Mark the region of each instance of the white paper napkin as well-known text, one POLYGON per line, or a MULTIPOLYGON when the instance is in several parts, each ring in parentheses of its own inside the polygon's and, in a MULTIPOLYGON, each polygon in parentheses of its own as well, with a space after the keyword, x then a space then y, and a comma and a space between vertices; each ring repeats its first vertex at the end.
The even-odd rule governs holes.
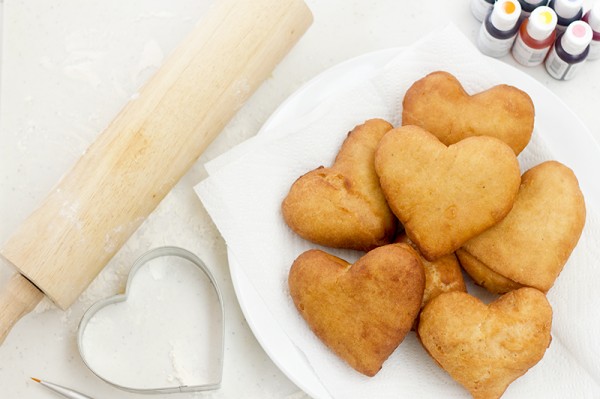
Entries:
MULTIPOLYGON (((450 25, 429 35, 397 56, 374 77, 330 98, 306 116, 277 127, 277 132, 259 135, 206 166, 210 176, 196 187, 196 191, 225 240, 269 310, 289 337, 306 356, 323 385, 334 398, 469 398, 467 392, 450 378, 426 353, 412 332, 384 364, 382 370, 372 379, 357 373, 334 355, 317 339, 297 312, 288 294, 287 279, 289 268, 298 255, 311 248, 319 248, 352 262, 363 254, 357 252, 323 248, 299 238, 285 225, 279 208, 282 200, 297 177, 321 165, 330 166, 348 131, 366 119, 381 117, 399 126, 402 99, 407 88, 415 81, 434 70, 445 70, 455 75, 469 92, 477 92, 502 82, 488 62, 454 26, 450 25)), ((600 280, 600 220, 588 202, 588 217, 582 239, 548 297, 554 308, 553 341, 542 361, 510 386, 504 397, 600 398, 600 296, 596 287, 600 280)), ((555 159, 543 142, 542 132, 535 130, 531 143, 519 157, 522 170, 526 170, 544 160, 555 159)))

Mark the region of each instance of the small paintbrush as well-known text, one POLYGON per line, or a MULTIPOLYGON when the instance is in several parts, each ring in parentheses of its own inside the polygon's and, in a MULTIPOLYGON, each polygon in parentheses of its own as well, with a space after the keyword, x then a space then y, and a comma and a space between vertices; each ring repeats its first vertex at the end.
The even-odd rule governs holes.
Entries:
POLYGON ((93 398, 68 388, 35 378, 31 377, 31 379, 39 383, 47 388, 52 391, 60 394, 66 398, 71 399, 93 399, 93 398))

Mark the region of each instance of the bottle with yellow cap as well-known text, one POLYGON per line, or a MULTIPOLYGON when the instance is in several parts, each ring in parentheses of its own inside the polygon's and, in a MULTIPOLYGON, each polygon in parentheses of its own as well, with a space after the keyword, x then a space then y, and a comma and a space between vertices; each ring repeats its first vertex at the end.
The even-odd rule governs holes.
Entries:
POLYGON ((508 54, 513 44, 519 28, 518 22, 521 12, 521 7, 518 1, 514 0, 500 0, 495 3, 491 13, 489 13, 481 26, 477 41, 477 45, 481 52, 492 57, 501 57, 508 54))
POLYGON ((554 11, 550 7, 542 6, 533 10, 527 19, 522 22, 519 32, 512 49, 512 55, 516 61, 525 66, 535 66, 542 63, 556 38, 556 31, 557 17, 554 11))

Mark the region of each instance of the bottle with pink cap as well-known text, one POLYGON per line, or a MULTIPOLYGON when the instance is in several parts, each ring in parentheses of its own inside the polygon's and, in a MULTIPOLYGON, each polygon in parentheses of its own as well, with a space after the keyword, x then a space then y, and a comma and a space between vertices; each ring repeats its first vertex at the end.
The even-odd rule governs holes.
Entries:
POLYGON ((554 78, 560 80, 568 80, 572 78, 576 72, 584 63, 588 55, 593 32, 591 28, 585 21, 575 21, 569 25, 564 33, 555 42, 545 62, 546 71, 554 78))
POLYGON ((590 47, 589 54, 587 59, 590 60, 600 59, 600 1, 597 0, 593 7, 584 15, 583 20, 589 24, 592 29, 593 33, 592 42, 590 43, 590 47))
POLYGON ((512 50, 512 55, 516 61, 525 66, 535 66, 541 64, 555 41, 557 17, 554 11, 550 7, 542 6, 533 10, 527 19, 522 22, 519 32, 512 50))

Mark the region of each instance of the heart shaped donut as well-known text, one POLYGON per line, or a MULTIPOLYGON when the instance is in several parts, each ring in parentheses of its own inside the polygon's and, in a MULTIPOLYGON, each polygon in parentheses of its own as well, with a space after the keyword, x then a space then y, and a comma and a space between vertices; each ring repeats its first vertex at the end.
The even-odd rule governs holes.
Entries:
POLYGON ((375 167, 382 189, 390 207, 403 225, 408 236, 418 247, 426 259, 433 260, 453 252, 467 241, 498 222, 510 211, 520 184, 520 173, 517 159, 510 147, 495 138, 484 136, 470 137, 447 147, 432 134, 417 126, 404 126, 389 131, 382 139, 375 155, 375 167))
POLYGON ((312 242, 329 247, 354 249, 367 251, 373 248, 390 243, 395 233, 397 221, 389 208, 379 185, 379 181, 374 169, 374 154, 380 140, 393 126, 381 119, 372 119, 354 128, 344 142, 331 168, 321 167, 311 171, 296 180, 282 203, 282 210, 284 219, 290 228, 302 237, 312 242))
POLYGON ((450 73, 439 71, 430 74, 414 83, 405 94, 403 101, 402 125, 417 125, 429 131, 447 145, 453 144, 467 137, 482 135, 496 137, 510 146, 517 155, 523 150, 530 140, 533 129, 535 112, 533 103, 528 94, 515 87, 507 85, 498 85, 474 95, 469 95, 458 80, 450 73))
POLYGON ((584 199, 575 175, 568 167, 556 161, 547 161, 532 168, 523 174, 519 191, 513 207, 509 214, 499 223, 466 243, 457 252, 461 264, 477 283, 496 293, 503 293, 520 286, 530 286, 546 292, 552 287, 580 238, 585 222, 586 212, 584 199))
POLYGON ((291 296, 297 309, 318 338, 335 353, 357 371, 368 376, 373 376, 380 370, 384 362, 403 340, 410 330, 419 312, 424 290, 425 278, 422 264, 416 252, 407 244, 389 244, 370 251, 352 265, 339 258, 319 250, 310 250, 303 253, 294 261, 289 273, 288 282, 291 296))
POLYGON ((444 293, 430 301, 421 313, 418 333, 424 348, 451 377, 465 387, 475 399, 498 399, 509 385, 541 360, 551 340, 552 309, 544 294, 538 290, 528 287, 509 292, 489 305, 468 294, 460 292, 444 293))

